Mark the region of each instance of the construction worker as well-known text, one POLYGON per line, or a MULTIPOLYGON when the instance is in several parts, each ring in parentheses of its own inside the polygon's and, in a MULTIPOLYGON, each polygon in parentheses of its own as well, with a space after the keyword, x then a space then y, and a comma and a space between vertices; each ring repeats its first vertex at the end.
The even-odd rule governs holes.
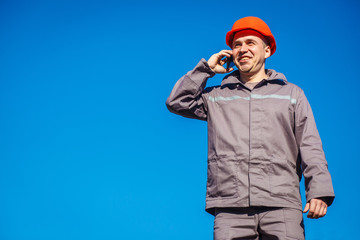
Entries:
MULTIPOLYGON (((208 172, 206 202, 206 211, 215 216, 214 233, 214 240, 247 239, 305 239, 302 212, 308 212, 308 218, 319 218, 325 215, 335 196, 321 141, 310 106, 301 88, 287 81, 284 75, 274 70, 265 69, 265 60, 275 53, 276 49, 275 39, 268 26, 264 21, 256 17, 244 17, 235 22, 231 30, 226 35, 226 43, 232 50, 223 50, 211 56, 208 60, 202 59, 195 68, 178 80, 166 102, 168 108, 171 112, 187 117, 208 121, 208 172), (205 88, 208 79, 220 73, 227 73, 220 86, 205 88), (303 211, 299 187, 302 174, 305 179, 306 203, 303 211), (232 60, 238 70, 224 66, 232 60)), ((311 76, 304 74, 304 81, 311 76)))

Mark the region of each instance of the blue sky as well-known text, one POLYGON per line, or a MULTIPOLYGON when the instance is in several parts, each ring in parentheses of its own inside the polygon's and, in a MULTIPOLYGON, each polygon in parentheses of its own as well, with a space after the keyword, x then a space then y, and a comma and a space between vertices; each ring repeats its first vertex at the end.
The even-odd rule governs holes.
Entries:
MULTIPOLYGON (((182 118, 167 111, 165 101, 176 81, 195 66, 201 58, 207 59, 214 53, 227 48, 224 36, 238 18, 257 15, 268 23, 277 41, 277 51, 267 62, 267 66, 285 74, 289 80, 304 89, 313 109, 333 179, 336 198, 326 217, 320 220, 305 220, 307 239, 343 239, 350 229, 357 229, 357 221, 360 211, 356 206, 359 198, 358 173, 360 159, 358 142, 360 117, 357 87, 360 49, 358 45, 360 30, 359 3, 353 0, 323 1, 236 1, 232 2, 208 1, 74 1, 64 0, 34 1, 0 0, 0 235, 0 240, 141 239, 171 240, 184 239, 212 239, 213 217, 205 212, 206 169, 207 147, 206 122, 182 118)), ((209 85, 220 84, 222 76, 218 75, 209 81, 209 85)))

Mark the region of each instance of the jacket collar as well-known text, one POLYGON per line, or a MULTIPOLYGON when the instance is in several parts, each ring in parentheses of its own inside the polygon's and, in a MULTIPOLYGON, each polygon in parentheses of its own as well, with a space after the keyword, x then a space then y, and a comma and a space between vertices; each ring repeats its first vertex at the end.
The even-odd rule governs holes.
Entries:
MULTIPOLYGON (((264 80, 268 81, 272 81, 276 82, 279 81, 286 84, 288 82, 284 74, 274 71, 276 70, 271 69, 267 69, 265 70, 268 77, 268 78, 264 80)), ((221 86, 229 84, 238 84, 242 81, 240 81, 240 77, 239 70, 237 70, 225 76, 223 80, 222 81, 221 86)))

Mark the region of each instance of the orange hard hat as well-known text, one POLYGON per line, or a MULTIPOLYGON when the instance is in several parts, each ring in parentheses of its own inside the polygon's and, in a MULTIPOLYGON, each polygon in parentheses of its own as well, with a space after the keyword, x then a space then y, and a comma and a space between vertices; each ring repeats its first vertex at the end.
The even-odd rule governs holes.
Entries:
POLYGON ((226 35, 226 44, 232 49, 232 45, 234 34, 242 30, 249 29, 254 30, 258 32, 266 38, 270 46, 271 50, 271 56, 276 50, 276 44, 275 39, 271 32, 269 27, 268 26, 264 21, 259 18, 255 17, 245 17, 236 21, 233 26, 231 31, 229 31, 226 35))

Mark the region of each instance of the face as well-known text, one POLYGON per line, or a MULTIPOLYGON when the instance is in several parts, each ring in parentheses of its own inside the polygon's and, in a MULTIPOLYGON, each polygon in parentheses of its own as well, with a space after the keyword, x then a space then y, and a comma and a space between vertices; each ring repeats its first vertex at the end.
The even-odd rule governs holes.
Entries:
POLYGON ((234 62, 238 69, 239 69, 240 73, 250 75, 255 74, 265 69, 265 59, 269 57, 271 52, 270 47, 266 45, 261 35, 259 34, 253 34, 251 35, 247 32, 242 33, 240 32, 235 35, 233 42, 232 49, 234 62))

